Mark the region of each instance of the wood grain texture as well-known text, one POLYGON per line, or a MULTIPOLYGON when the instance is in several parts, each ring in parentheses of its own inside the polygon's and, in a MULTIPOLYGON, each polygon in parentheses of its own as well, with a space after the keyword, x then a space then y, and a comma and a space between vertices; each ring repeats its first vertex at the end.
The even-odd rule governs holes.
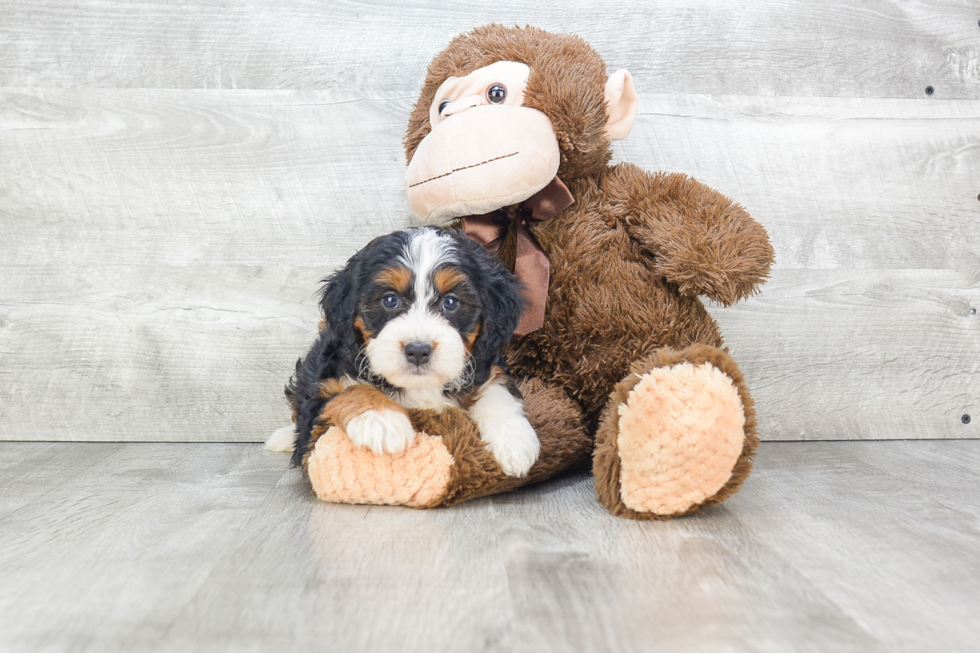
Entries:
POLYGON ((839 268, 911 269, 948 268, 970 271, 980 269, 980 230, 974 228, 980 209, 980 103, 815 98, 689 97, 643 96, 637 126, 617 150, 619 156, 649 169, 684 172, 731 196, 746 207, 770 231, 779 267, 818 269, 839 268))
MULTIPOLYGON (((115 90, 0 90, 0 141, 6 156, 0 160, 0 210, 4 211, 4 232, 17 242, 1 243, 7 264, 57 261, 72 263, 203 263, 337 265, 374 235, 408 224, 410 212, 403 194, 404 157, 400 143, 411 101, 336 102, 320 92, 115 90)), ((980 268, 980 233, 970 227, 980 209, 977 192, 980 164, 980 106, 977 102, 764 98, 643 95, 639 120, 632 134, 616 146, 616 157, 650 169, 685 172, 739 200, 770 230, 780 268, 980 268)))
POLYGON ((150 650, 204 583, 218 558, 229 548, 282 473, 256 447, 228 446, 219 449, 183 448, 154 445, 89 444, 59 446, 30 473, 3 483, 4 505, 33 494, 35 498, 12 511, 5 505, 0 510, 3 538, 0 554, 4 590, 0 604, 10 617, 19 605, 29 609, 13 619, 4 618, 2 648, 10 650, 104 650, 103 643, 119 650, 150 650))
POLYGON ((408 105, 377 102, 335 102, 313 92, 118 90, 0 90, 0 139, 5 155, 0 161, 0 209, 4 210, 4 233, 19 239, 6 263, 48 262, 118 264, 148 262, 181 265, 216 262, 263 264, 296 261, 333 268, 374 236, 407 224, 409 214, 403 190, 404 157, 400 141, 408 105))
POLYGON ((946 270, 849 270, 779 269, 759 295, 733 308, 712 307, 733 356, 741 365, 757 403, 761 435, 768 440, 935 438, 980 438, 980 319, 970 311, 980 304, 980 274, 946 270), (962 415, 971 415, 970 423, 963 424, 962 415))
MULTIPOLYGON (((400 138, 410 101, 337 102, 316 91, 50 90, 0 90, 0 217, 0 439, 258 441, 288 418, 280 389, 314 334, 317 282, 373 236, 410 223, 403 193, 400 138)), ((777 269, 760 296, 732 309, 712 308, 759 401, 763 439, 977 437, 980 418, 964 426, 961 414, 980 416, 980 319, 970 310, 979 307, 980 231, 976 229, 980 174, 980 106, 976 102, 724 97, 644 95, 638 126, 615 154, 647 168, 686 172, 736 198, 767 227, 776 248, 777 269)))
POLYGON ((929 84, 940 98, 980 98, 980 47, 974 0, 934 0, 912 3, 895 0, 803 2, 787 0, 755 0, 679 2, 664 0, 625 0, 609 6, 576 0, 557 6, 525 0, 440 2, 319 2, 288 0, 271 5, 255 0, 134 3, 17 0, 3 3, 4 20, 0 24, 0 86, 61 87, 317 89, 335 91, 347 98, 408 97, 417 93, 428 61, 457 33, 486 23, 523 24, 583 35, 605 58, 611 68, 630 68, 643 92, 807 96, 920 98, 929 84))
POLYGON ((232 650, 421 651, 818 651, 972 650, 980 623, 980 533, 975 516, 980 443, 972 441, 762 443, 755 473, 732 500, 704 514, 668 522, 632 522, 611 517, 597 502, 588 476, 574 475, 509 494, 433 511, 325 504, 314 500, 296 470, 285 470, 286 456, 263 451, 258 445, 184 444, 0 443, 0 647, 5 650, 194 651, 232 650))

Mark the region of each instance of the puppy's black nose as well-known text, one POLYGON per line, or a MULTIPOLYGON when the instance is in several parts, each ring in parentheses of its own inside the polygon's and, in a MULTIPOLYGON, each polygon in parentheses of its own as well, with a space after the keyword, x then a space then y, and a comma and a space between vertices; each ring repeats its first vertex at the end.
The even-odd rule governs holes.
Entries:
POLYGON ((420 366, 429 361, 433 349, 430 343, 418 342, 410 342, 404 346, 404 353, 408 361, 414 365, 420 366))

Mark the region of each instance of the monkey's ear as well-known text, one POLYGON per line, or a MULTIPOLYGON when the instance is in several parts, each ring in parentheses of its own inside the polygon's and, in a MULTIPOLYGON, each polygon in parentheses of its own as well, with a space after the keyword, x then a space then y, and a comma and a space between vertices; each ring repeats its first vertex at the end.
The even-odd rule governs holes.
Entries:
POLYGON ((609 76, 605 86, 605 94, 607 121, 604 130, 606 137, 610 140, 619 140, 625 138, 632 129, 637 114, 638 104, 637 96, 631 75, 625 69, 621 69, 609 76))

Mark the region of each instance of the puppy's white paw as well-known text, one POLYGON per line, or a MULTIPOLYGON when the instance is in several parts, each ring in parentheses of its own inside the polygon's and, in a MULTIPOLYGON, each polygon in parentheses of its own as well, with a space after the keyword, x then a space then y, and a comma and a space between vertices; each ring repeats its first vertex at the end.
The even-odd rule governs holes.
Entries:
POLYGON ((415 440, 415 432, 408 417, 403 412, 388 410, 371 410, 348 420, 345 427, 347 435, 355 445, 366 447, 376 453, 398 453, 406 449, 415 440))
POLYGON ((293 452, 295 445, 295 439, 296 435, 295 426, 291 425, 280 428, 273 432, 266 441, 264 447, 268 450, 278 452, 293 452))
POLYGON ((533 428, 524 416, 515 416, 495 420, 481 428, 481 438, 494 456, 504 473, 509 476, 520 477, 526 476, 540 454, 540 442, 533 428))

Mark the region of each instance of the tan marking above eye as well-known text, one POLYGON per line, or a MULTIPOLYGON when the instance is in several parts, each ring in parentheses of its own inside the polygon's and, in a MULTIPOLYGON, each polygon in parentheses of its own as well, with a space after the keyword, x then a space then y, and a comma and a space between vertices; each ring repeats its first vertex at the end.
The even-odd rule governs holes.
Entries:
POLYGON ((433 283, 439 295, 446 293, 462 283, 466 280, 466 276, 456 268, 450 267, 444 267, 437 270, 433 276, 433 283))
POLYGON ((383 270, 376 275, 375 282, 380 285, 389 287, 404 295, 408 292, 412 279, 412 272, 408 268, 402 267, 391 267, 383 270))

